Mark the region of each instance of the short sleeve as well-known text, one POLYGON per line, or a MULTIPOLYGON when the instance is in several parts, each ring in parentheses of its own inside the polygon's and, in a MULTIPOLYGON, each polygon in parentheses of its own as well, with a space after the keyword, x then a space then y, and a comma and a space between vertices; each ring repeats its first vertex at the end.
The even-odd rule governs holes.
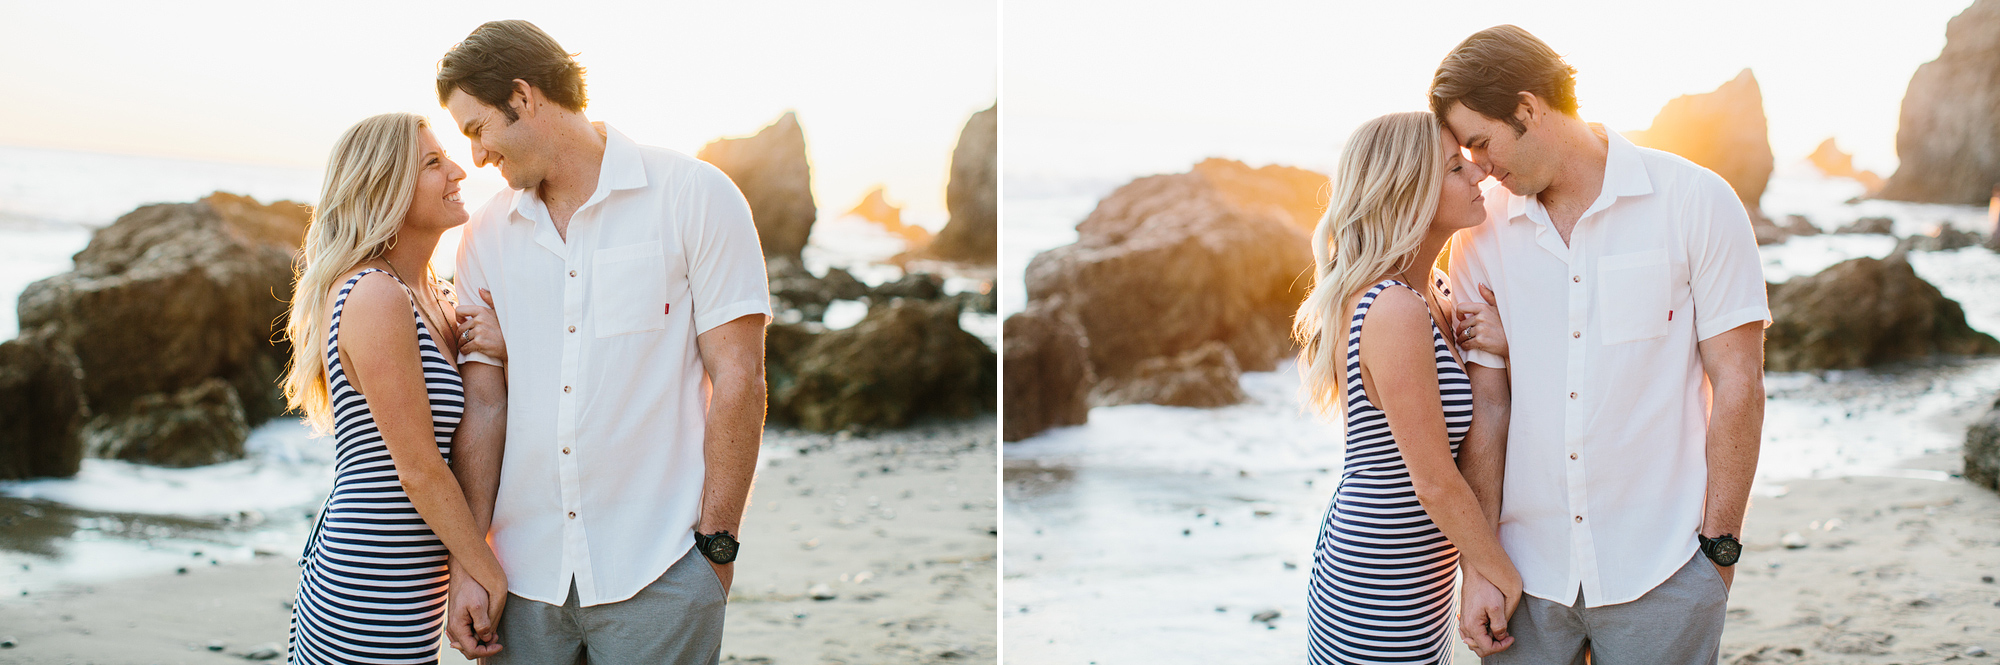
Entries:
MULTIPOLYGON (((1479 286, 1493 284, 1487 273, 1483 259, 1480 255, 1474 237, 1486 224, 1456 231, 1450 243, 1447 273, 1455 299, 1460 302, 1480 302, 1479 286)), ((1490 352, 1472 349, 1462 349, 1466 361, 1486 367, 1500 369, 1507 368, 1506 359, 1490 352)), ((1485 223, 1492 223, 1490 219, 1485 223)))
POLYGON ((698 165, 697 175, 688 185, 687 196, 680 197, 683 240, 689 262, 688 271, 694 302, 694 315, 697 335, 740 317, 755 314, 764 315, 767 323, 771 315, 769 286, 757 231, 747 202, 735 185, 716 167, 703 163, 698 165))
MULTIPOLYGON (((478 295, 481 289, 493 291, 496 302, 502 297, 491 287, 483 268, 486 265, 498 264, 494 257, 482 256, 481 250, 487 247, 477 241, 478 231, 485 226, 483 215, 475 216, 473 222, 464 226, 456 256, 453 280, 460 304, 485 305, 478 295)), ((458 354, 458 363, 477 362, 503 367, 505 363, 486 354, 474 352, 458 354)))
POLYGON ((1761 259, 1747 212, 1726 181, 1711 173, 1703 173, 1689 211, 1682 221, 1687 227, 1686 237, 1697 341, 1702 341, 1745 324, 1762 321, 1767 328, 1771 323, 1761 259))

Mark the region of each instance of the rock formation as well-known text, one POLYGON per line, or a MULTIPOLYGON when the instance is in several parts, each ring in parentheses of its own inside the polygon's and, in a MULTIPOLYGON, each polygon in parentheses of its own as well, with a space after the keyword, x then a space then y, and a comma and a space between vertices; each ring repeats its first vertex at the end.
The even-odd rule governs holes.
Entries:
POLYGON ((1735 78, 1709 93, 1680 96, 1669 102, 1655 118, 1650 129, 1626 133, 1635 144, 1677 154, 1719 174, 1730 184, 1753 218, 1761 216, 1761 198, 1773 169, 1774 159, 1769 144, 1760 88, 1750 69, 1745 69, 1735 78))
POLYGON ((788 111, 775 122, 748 138, 721 139, 708 144, 699 151, 698 158, 715 165, 731 178, 748 201, 765 255, 798 258, 811 232, 817 210, 810 186, 810 167, 803 133, 794 113, 788 111))
POLYGON ((1766 371, 1795 371, 1860 368, 1888 363, 1925 360, 1941 354, 1962 355, 2000 354, 2000 341, 1967 325, 1962 307, 1916 275, 1902 252, 1880 260, 1864 257, 1841 262, 1816 275, 1767 286, 1774 323, 1766 332, 1766 371))
POLYGON ((1893 235, 1893 219, 1886 217, 1862 217, 1849 224, 1840 227, 1833 232, 1837 234, 1872 234, 1893 235))
POLYGON ((1883 179, 1871 171, 1853 169, 1852 156, 1840 150, 1833 138, 1827 138, 1808 157, 1809 161, 1826 176, 1851 178, 1864 186, 1864 196, 1871 197, 1877 195, 1884 183, 1883 179))
POLYGON ((990 265, 997 261, 997 104, 973 115, 963 129, 953 153, 945 200, 951 218, 928 247, 927 255, 944 260, 990 265))
POLYGON ((1309 289, 1311 261, 1307 229, 1319 214, 1313 202, 1327 183, 1324 176, 1279 165, 1253 169, 1233 160, 1209 159, 1187 173, 1140 178, 1111 193, 1078 227, 1079 241, 1038 254, 1026 269, 1027 294, 1031 304, 1043 301, 1081 326, 1100 394, 1159 394, 1127 389, 1123 384, 1160 378, 1161 373, 1140 366, 1150 358, 1174 358, 1214 341, 1225 346, 1243 371, 1267 371, 1292 350, 1288 332, 1293 313, 1309 289))
POLYGON ((0 480, 48 476, 67 477, 78 473, 84 450, 78 434, 87 414, 78 378, 80 373, 74 353, 34 333, 0 344, 0 480))
POLYGON ((1963 477, 1971 483, 2000 491, 2000 402, 1996 402, 1986 414, 1969 428, 1963 449, 1964 463, 1963 477))
POLYGON ((848 329, 814 334, 788 328, 767 338, 767 372, 774 377, 770 385, 770 411, 773 418, 816 431, 834 431, 855 427, 901 427, 922 416, 966 417, 994 407, 995 353, 982 341, 959 327, 956 302, 897 299, 871 306, 865 319, 848 329))
POLYGON ((1090 388, 1095 383, 1083 328, 1059 306, 1048 300, 1030 304, 1027 310, 1008 317, 1003 325, 1005 374, 1003 426, 1003 441, 1017 441, 1054 427, 1084 424, 1087 419, 1090 388))
POLYGON ((1911 79, 1902 102, 1897 135, 1898 168, 1879 193, 1879 198, 1957 204, 1985 204, 1996 183, 2000 183, 2000 0, 1977 0, 1947 24, 1945 45, 1936 60, 1920 66, 1911 79))
POLYGON ((1090 400, 1095 405, 1108 405, 1149 403, 1173 406, 1216 407, 1240 403, 1247 397, 1240 385, 1241 370, 1229 348, 1220 341, 1210 341, 1194 349, 1172 357, 1147 358, 1135 366, 1130 380, 1106 385, 1106 389, 1094 393, 1090 400))
POLYGON ((907 225, 902 222, 899 208, 888 203, 885 198, 885 188, 879 186, 873 190, 859 203, 847 213, 872 222, 889 232, 902 237, 909 248, 918 249, 927 246, 932 237, 929 231, 919 226, 907 225))
POLYGON ((132 461, 173 466, 203 464, 241 457, 246 430, 282 413, 284 406, 277 382, 289 355, 289 344, 274 338, 288 309, 293 259, 309 215, 304 207, 286 201, 263 206, 251 199, 218 192, 196 203, 145 205, 95 233, 89 245, 75 257, 75 270, 30 284, 19 300, 21 338, 9 343, 22 348, 1 357, 21 365, 0 369, 24 389, 64 395, 71 380, 81 400, 71 409, 65 397, 44 398, 46 408, 0 409, 0 424, 0 431, 66 432, 76 425, 68 440, 38 444, 80 450, 132 461), (61 379, 48 369, 73 364, 72 379, 61 379))
POLYGON ((1980 245, 1981 238, 1976 234, 1958 230, 1948 222, 1944 222, 1927 234, 1911 235, 1900 240, 1894 252, 1921 251, 1945 251, 1980 245))

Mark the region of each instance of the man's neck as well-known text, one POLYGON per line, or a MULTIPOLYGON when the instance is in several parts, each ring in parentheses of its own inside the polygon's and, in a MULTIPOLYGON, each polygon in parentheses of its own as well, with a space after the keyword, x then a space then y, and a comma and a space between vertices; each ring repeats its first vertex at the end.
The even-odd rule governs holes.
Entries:
POLYGON ((572 216, 595 192, 601 171, 607 136, 580 114, 567 115, 557 129, 552 167, 537 189, 537 194, 548 210, 559 234, 566 238, 567 227, 572 216))
POLYGON ((1555 147, 1558 157, 1558 171, 1548 187, 1536 195, 1566 243, 1576 223, 1602 192, 1608 157, 1608 136, 1601 133, 1610 131, 1600 126, 1592 126, 1579 119, 1562 117, 1556 123, 1555 147))

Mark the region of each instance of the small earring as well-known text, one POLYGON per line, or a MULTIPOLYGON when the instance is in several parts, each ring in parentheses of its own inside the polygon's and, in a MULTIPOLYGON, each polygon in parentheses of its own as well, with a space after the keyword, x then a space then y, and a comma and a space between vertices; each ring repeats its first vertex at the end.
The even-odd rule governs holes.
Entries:
POLYGON ((392 250, 396 247, 396 243, 399 236, 393 236, 387 241, 386 246, 387 249, 392 250))

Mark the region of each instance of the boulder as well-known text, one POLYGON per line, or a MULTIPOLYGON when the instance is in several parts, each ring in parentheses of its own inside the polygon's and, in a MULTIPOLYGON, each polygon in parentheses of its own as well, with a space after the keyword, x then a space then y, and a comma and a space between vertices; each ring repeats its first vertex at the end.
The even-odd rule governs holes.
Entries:
POLYGON ((87 413, 78 377, 80 373, 74 354, 38 339, 19 338, 0 343, 0 481, 46 476, 67 477, 79 471, 83 450, 78 433, 87 413))
POLYGON ((915 272, 906 274, 899 279, 881 284, 869 290, 869 298, 876 302, 885 302, 898 298, 905 298, 923 300, 935 300, 944 296, 944 277, 930 273, 915 272))
POLYGON ((1307 230, 1319 214, 1311 205, 1328 181, 1319 174, 1278 165, 1254 169, 1235 161, 1210 158, 1188 173, 1142 177, 1112 192, 1078 227, 1079 241, 1038 254, 1025 271, 1029 303, 1060 298, 1059 309, 1083 328, 1093 370, 1100 381, 1129 379, 1147 358, 1173 358, 1215 340, 1224 343, 1244 371, 1269 371, 1292 349, 1289 333, 1292 315, 1308 290, 1312 263, 1307 230))
POLYGON ((1996 402, 1992 408, 1969 428, 1963 449, 1964 461, 1963 477, 1974 484, 2000 491, 2000 402, 1996 402))
POLYGON ((1241 370, 1229 348, 1218 341, 1212 341, 1176 356, 1149 358, 1139 363, 1128 377, 1100 382, 1091 394, 1092 405, 1110 405, 1148 403, 1175 406, 1200 407, 1218 407, 1240 403, 1247 398, 1239 383, 1241 370))
POLYGON ((1962 307, 1915 274, 1904 253, 1893 253, 1885 259, 1856 258, 1835 265, 1818 274, 1767 286, 1774 323, 1766 332, 1766 370, 1771 371, 1797 371, 1862 368, 1888 363, 1926 360, 1938 355, 1987 355, 2000 353, 2000 341, 1967 325, 1962 307))
POLYGON ((1781 227, 1789 234, 1793 236, 1815 236, 1823 232, 1805 215, 1791 214, 1786 216, 1786 223, 1781 227))
MULTIPOLYGON (((30 284, 20 297, 21 342, 41 345, 58 355, 75 358, 75 378, 91 423, 130 423, 89 429, 97 438, 92 450, 149 450, 123 458, 170 465, 185 459, 221 459, 241 455, 241 433, 224 429, 220 436, 237 438, 233 445, 221 444, 222 457, 173 450, 169 442, 106 441, 104 437, 152 437, 166 432, 148 430, 142 423, 181 422, 158 419, 192 389, 219 380, 230 396, 213 396, 213 385, 198 391, 207 407, 235 413, 221 420, 253 427, 282 413, 285 403, 277 385, 291 346, 278 337, 290 297, 293 261, 309 215, 304 206, 284 201, 264 206, 251 199, 219 192, 194 203, 145 205, 95 233, 89 245, 75 256, 74 270, 30 284)), ((0 420, 0 431, 16 426, 0 420)))
POLYGON ((767 364, 774 355, 785 366, 766 372, 780 377, 771 384, 770 410, 774 417, 813 431, 834 431, 857 427, 901 427, 922 416, 966 417, 994 407, 996 356, 984 342, 959 327, 956 302, 899 299, 871 307, 862 321, 847 329, 801 336, 789 330, 780 334, 777 346, 767 340, 767 364))
POLYGON ((798 258, 810 235, 817 211, 810 186, 810 169, 803 132, 793 112, 788 111, 775 122, 748 138, 720 139, 703 147, 696 157, 721 169, 736 185, 749 203, 764 255, 798 258))
POLYGON ((82 436, 86 453, 92 457, 123 460, 169 467, 192 467, 239 459, 244 456, 244 444, 249 432, 237 391, 222 379, 211 379, 172 394, 153 393, 143 396, 122 412, 97 415, 85 424, 82 436))
POLYGON ((1825 140, 1808 156, 1808 160, 1826 176, 1853 179, 1864 186, 1864 196, 1869 197, 1875 196, 1885 183, 1882 178, 1873 172, 1864 170, 1858 171, 1853 168, 1851 155, 1839 149, 1833 137, 1825 140))
POLYGON ((884 187, 876 187, 863 200, 847 213, 869 221, 891 233, 900 236, 909 248, 923 248, 933 239, 929 231, 919 226, 903 224, 899 208, 886 202, 884 187))
POLYGON ((997 260, 997 104, 973 115, 962 130, 953 154, 946 193, 946 203, 950 218, 946 225, 931 242, 926 252, 932 258, 992 266, 997 260))
POLYGON ((1948 222, 1943 222, 1929 234, 1914 235, 1906 237, 1899 241, 1895 252, 1920 251, 1944 251, 1979 245, 1982 239, 1976 234, 1958 230, 1948 222))
POLYGON ((1893 219, 1886 217, 1862 217, 1847 225, 1839 227, 1834 233, 1839 234, 1878 234, 1889 235, 1893 234, 1893 219))
POLYGON ((1995 184, 2000 182, 2000 0, 1976 0, 1947 24, 1945 44, 1936 60, 1918 67, 1903 96, 1896 142, 1900 165, 1878 194, 1879 198, 1957 204, 1986 204, 1995 184))
POLYGON ((1087 420, 1091 387, 1095 382, 1082 327, 1059 306, 1048 300, 1030 304, 1026 310, 1008 317, 1003 324, 1005 374, 1003 426, 1003 440, 1018 441, 1055 427, 1085 424, 1087 420))
POLYGON ((1709 93, 1680 96, 1669 102, 1655 118, 1650 128, 1625 134, 1636 144, 1677 154, 1719 174, 1730 184, 1753 218, 1761 216, 1761 198, 1773 169, 1774 159, 1770 148, 1760 88, 1750 69, 1744 69, 1737 77, 1709 93))

